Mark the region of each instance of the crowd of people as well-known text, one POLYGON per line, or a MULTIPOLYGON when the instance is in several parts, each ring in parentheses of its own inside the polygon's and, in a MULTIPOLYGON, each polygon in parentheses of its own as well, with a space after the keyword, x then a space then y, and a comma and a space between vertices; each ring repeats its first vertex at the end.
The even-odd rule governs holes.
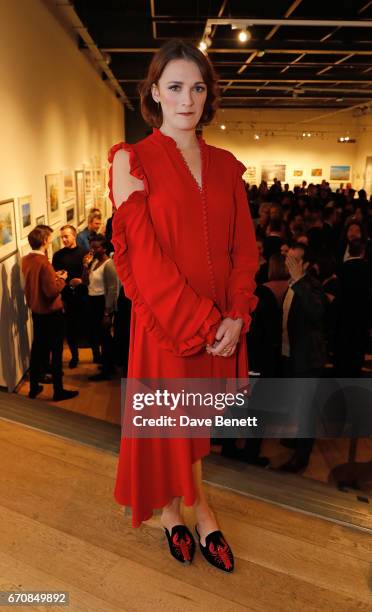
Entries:
MULTIPOLYGON (((258 302, 247 338, 250 371, 252 375, 268 378, 317 378, 327 375, 341 378, 360 377, 365 360, 371 324, 372 286, 372 198, 368 201, 366 192, 362 189, 357 194, 351 185, 341 186, 334 193, 326 181, 316 185, 303 183, 292 191, 276 179, 270 187, 263 181, 259 187, 246 185, 251 212, 255 224, 260 263, 256 278, 258 302)), ((293 448, 294 452, 290 460, 280 467, 283 471, 298 472, 307 467, 314 442, 313 438, 302 438, 294 440, 282 440, 283 445, 293 448)), ((234 441, 224 440, 222 454, 264 466, 269 465, 267 458, 259 456, 261 439, 248 440, 243 449, 236 449, 234 441)))
POLYGON ((45 225, 37 225, 28 236, 31 252, 22 259, 22 263, 26 300, 32 313, 34 335, 30 360, 30 384, 29 397, 35 399, 43 390, 42 383, 53 383, 54 390, 53 401, 70 399, 78 395, 78 391, 66 390, 63 385, 62 352, 65 337, 71 354, 68 367, 74 370, 79 364, 79 346, 89 346, 92 351, 92 362, 98 365, 98 372, 88 378, 93 382, 111 379, 115 366, 115 335, 113 331, 118 311, 119 282, 111 255, 111 244, 104 233, 100 233, 103 227, 101 212, 95 208, 89 214, 87 227, 78 233, 74 226, 67 224, 60 229, 60 237, 63 247, 54 253, 51 263, 48 259, 48 251, 52 238, 52 228, 45 225))

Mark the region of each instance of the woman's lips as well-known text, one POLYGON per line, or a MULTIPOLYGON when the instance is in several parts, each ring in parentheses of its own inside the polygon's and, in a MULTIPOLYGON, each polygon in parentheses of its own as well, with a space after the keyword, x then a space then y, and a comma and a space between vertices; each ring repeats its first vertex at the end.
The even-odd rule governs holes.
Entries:
POLYGON ((188 116, 193 114, 195 113, 189 112, 186 112, 182 113, 177 113, 181 115, 188 116))

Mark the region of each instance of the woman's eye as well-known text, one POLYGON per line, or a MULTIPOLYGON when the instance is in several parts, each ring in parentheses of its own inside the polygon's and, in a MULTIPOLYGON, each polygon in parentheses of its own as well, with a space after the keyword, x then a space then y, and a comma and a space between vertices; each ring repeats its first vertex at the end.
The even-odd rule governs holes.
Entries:
POLYGON ((181 88, 180 87, 179 85, 173 85, 168 88, 172 91, 177 91, 181 88))
POLYGON ((205 87, 203 86, 196 86, 195 89, 198 93, 201 93, 205 91, 205 87))

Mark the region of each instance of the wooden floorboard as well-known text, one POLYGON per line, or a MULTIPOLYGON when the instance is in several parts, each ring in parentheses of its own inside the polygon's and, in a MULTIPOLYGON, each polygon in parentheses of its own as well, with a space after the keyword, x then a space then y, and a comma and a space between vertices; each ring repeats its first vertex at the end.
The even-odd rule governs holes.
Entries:
MULTIPOLYGON (((70 591, 71 610, 99 610, 103 612, 114 610, 209 610, 212 606, 217 610, 292 611, 332 611, 371 610, 371 539, 367 534, 227 491, 208 486, 207 493, 222 527, 236 554, 236 570, 233 575, 225 575, 206 564, 198 551, 192 567, 183 567, 170 557, 162 531, 155 517, 135 531, 112 497, 117 460, 113 455, 27 428, 23 425, 2 421, 0 425, 0 460, 2 477, 0 481, 0 561, 1 587, 4 591, 20 584, 24 590, 48 589, 70 591)), ((187 521, 191 528, 194 520, 190 509, 185 510, 187 521)))

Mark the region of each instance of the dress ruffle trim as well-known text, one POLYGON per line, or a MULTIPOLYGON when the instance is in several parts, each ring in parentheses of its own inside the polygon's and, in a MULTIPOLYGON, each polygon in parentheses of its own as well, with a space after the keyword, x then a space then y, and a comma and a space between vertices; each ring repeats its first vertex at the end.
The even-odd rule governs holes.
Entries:
POLYGON ((187 340, 177 343, 166 334, 148 305, 144 301, 138 289, 132 272, 130 258, 125 240, 125 228, 127 216, 131 214, 132 206, 147 206, 146 200, 148 193, 146 177, 136 154, 132 146, 123 142, 115 145, 110 149, 108 159, 111 165, 109 172, 109 197, 115 207, 112 186, 112 164, 116 151, 123 149, 129 152, 130 158, 130 173, 144 182, 145 190, 133 191, 127 200, 119 206, 113 220, 113 234, 112 241, 115 248, 114 261, 122 283, 125 289, 125 293, 132 302, 134 308, 146 330, 154 336, 161 347, 174 353, 179 356, 186 356, 194 354, 208 344, 212 344, 218 327, 221 321, 221 315, 218 309, 212 305, 209 313, 196 334, 187 340))
POLYGON ((146 194, 148 194, 148 186, 147 179, 133 146, 128 144, 124 142, 120 142, 113 146, 111 148, 108 155, 108 160, 110 164, 109 173, 109 179, 108 183, 109 193, 109 197, 114 208, 116 211, 118 208, 114 200, 113 191, 113 187, 112 166, 115 154, 120 150, 126 150, 129 154, 129 160, 130 174, 136 178, 143 181, 145 189, 146 194))

